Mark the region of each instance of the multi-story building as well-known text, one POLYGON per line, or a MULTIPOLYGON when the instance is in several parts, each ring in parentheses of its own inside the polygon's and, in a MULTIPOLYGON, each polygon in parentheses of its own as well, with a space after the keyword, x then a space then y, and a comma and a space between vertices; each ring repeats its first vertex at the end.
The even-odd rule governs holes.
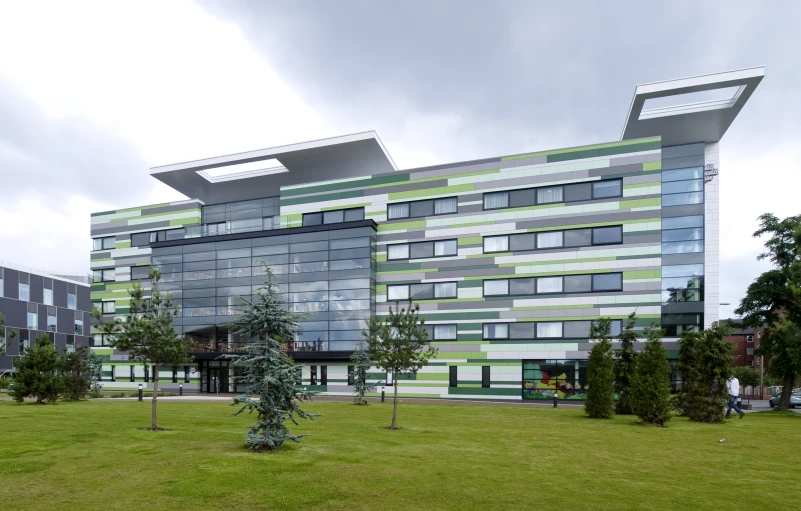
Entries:
POLYGON ((733 343, 734 347, 731 353, 735 358, 730 365, 737 367, 749 367, 761 370, 762 357, 755 355, 755 351, 759 346, 764 330, 763 328, 743 327, 738 320, 727 320, 735 328, 726 338, 726 340, 733 343))
MULTIPOLYGON (((195 341, 194 364, 167 370, 160 377, 211 392, 234 390, 232 369, 218 355, 243 350, 243 342, 228 330, 237 297, 250 297, 266 278, 264 266, 271 268, 292 310, 304 314, 299 333, 288 349, 303 369, 303 383, 326 393, 349 393, 349 358, 370 316, 387 314, 389 304, 411 300, 419 304, 438 357, 416 374, 397 375, 401 394, 430 397, 529 399, 548 397, 558 390, 567 398, 583 397, 591 322, 609 316, 617 333, 629 314, 636 311, 638 329, 654 323, 667 330, 666 348, 675 359, 678 335, 702 328, 718 319, 719 141, 764 75, 760 68, 637 86, 620 141, 504 156, 399 171, 378 137, 370 132, 153 168, 151 175, 192 199, 185 201, 92 214, 94 284, 91 297, 109 314, 127 311, 130 281, 143 282, 150 266, 162 269, 162 289, 168 290, 181 310, 175 328, 195 341), (732 97, 686 104, 663 104, 668 99, 723 89, 732 97)), ((111 374, 121 387, 146 378, 120 353, 110 354, 111 374)), ((374 379, 391 383, 393 376, 375 372, 374 379)))
POLYGON ((58 276, 5 262, 0 262, 0 312, 5 318, 4 328, 0 328, 0 348, 5 349, 5 355, 0 360, 0 374, 7 374, 13 370, 13 361, 22 355, 24 348, 31 347, 35 338, 46 333, 60 352, 71 352, 79 345, 88 346, 90 338, 91 306, 89 284, 73 278, 58 276), (16 333, 14 337, 10 335, 12 331, 16 333))

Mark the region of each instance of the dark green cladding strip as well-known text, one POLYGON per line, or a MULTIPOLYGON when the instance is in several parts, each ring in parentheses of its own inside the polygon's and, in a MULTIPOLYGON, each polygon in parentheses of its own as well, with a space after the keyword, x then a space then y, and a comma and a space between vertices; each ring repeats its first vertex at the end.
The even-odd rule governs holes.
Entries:
POLYGON ((657 141, 621 146, 596 149, 582 150, 572 152, 547 155, 547 163, 561 162, 570 160, 587 158, 609 156, 626 153, 661 149, 661 142, 657 141))
POLYGON ((468 288, 483 287, 483 281, 481 280, 472 280, 468 281, 458 281, 457 284, 457 288, 468 288))
MULTIPOLYGON (((416 270, 421 269, 421 263, 377 263, 376 270, 378 272, 397 271, 410 270, 416 270)), ((426 269, 429 271, 434 271, 430 269, 426 269)))
POLYGON ((282 191, 280 196, 285 197, 308 194, 329 192, 338 190, 342 190, 386 184, 405 182, 410 180, 410 174, 401 174, 367 178, 345 182, 303 187, 282 191))
POLYGON ((333 193, 293 199, 283 199, 279 202, 281 206, 287 206, 301 204, 311 203, 359 197, 363 197, 365 194, 364 190, 352 190, 352 191, 333 193))

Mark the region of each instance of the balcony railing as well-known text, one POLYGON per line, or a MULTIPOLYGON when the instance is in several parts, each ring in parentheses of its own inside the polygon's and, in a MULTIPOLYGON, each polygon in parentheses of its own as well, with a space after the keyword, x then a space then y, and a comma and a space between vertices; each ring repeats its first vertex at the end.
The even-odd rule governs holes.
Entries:
MULTIPOLYGON (((316 352, 339 351, 353 351, 361 341, 290 341, 285 344, 285 350, 293 352, 316 352)), ((188 350, 193 353, 246 353, 248 346, 252 343, 244 342, 228 342, 224 340, 216 341, 211 340, 204 342, 197 342, 188 350)))

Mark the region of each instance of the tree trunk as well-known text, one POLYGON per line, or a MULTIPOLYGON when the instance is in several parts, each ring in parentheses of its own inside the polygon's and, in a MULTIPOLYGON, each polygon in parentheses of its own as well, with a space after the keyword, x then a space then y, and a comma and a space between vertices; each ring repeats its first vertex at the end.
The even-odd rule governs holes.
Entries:
POLYGON ((391 426, 391 429, 396 429, 397 408, 398 400, 398 389, 397 380, 393 378, 394 395, 393 402, 393 414, 391 426))
POLYGON ((159 369, 159 365, 157 364, 153 366, 153 384, 152 405, 152 423, 151 427, 153 430, 157 429, 157 401, 158 387, 159 369))
POLYGON ((788 411, 790 404, 790 399, 792 392, 793 385, 795 382, 795 372, 791 371, 787 371, 784 378, 783 385, 778 407, 782 411, 788 411))

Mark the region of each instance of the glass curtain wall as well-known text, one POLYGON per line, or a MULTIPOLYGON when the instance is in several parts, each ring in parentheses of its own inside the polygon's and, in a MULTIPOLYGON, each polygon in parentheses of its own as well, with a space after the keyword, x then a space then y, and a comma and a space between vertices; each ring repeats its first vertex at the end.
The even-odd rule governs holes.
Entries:
POLYGON ((284 234, 232 241, 194 243, 175 247, 153 248, 152 265, 162 271, 161 289, 170 292, 174 303, 180 308, 179 316, 174 319, 175 326, 198 340, 198 351, 223 352, 237 350, 245 340, 229 335, 227 326, 238 313, 242 300, 256 299, 258 290, 267 280, 270 273, 289 309, 301 315, 300 330, 288 347, 293 351, 351 351, 361 338, 361 332, 375 309, 375 231, 371 226, 300 234, 284 234))
POLYGON ((279 197, 271 197, 267 198, 211 205, 202 207, 202 228, 201 235, 207 236, 276 229, 280 227, 280 206, 279 197))

